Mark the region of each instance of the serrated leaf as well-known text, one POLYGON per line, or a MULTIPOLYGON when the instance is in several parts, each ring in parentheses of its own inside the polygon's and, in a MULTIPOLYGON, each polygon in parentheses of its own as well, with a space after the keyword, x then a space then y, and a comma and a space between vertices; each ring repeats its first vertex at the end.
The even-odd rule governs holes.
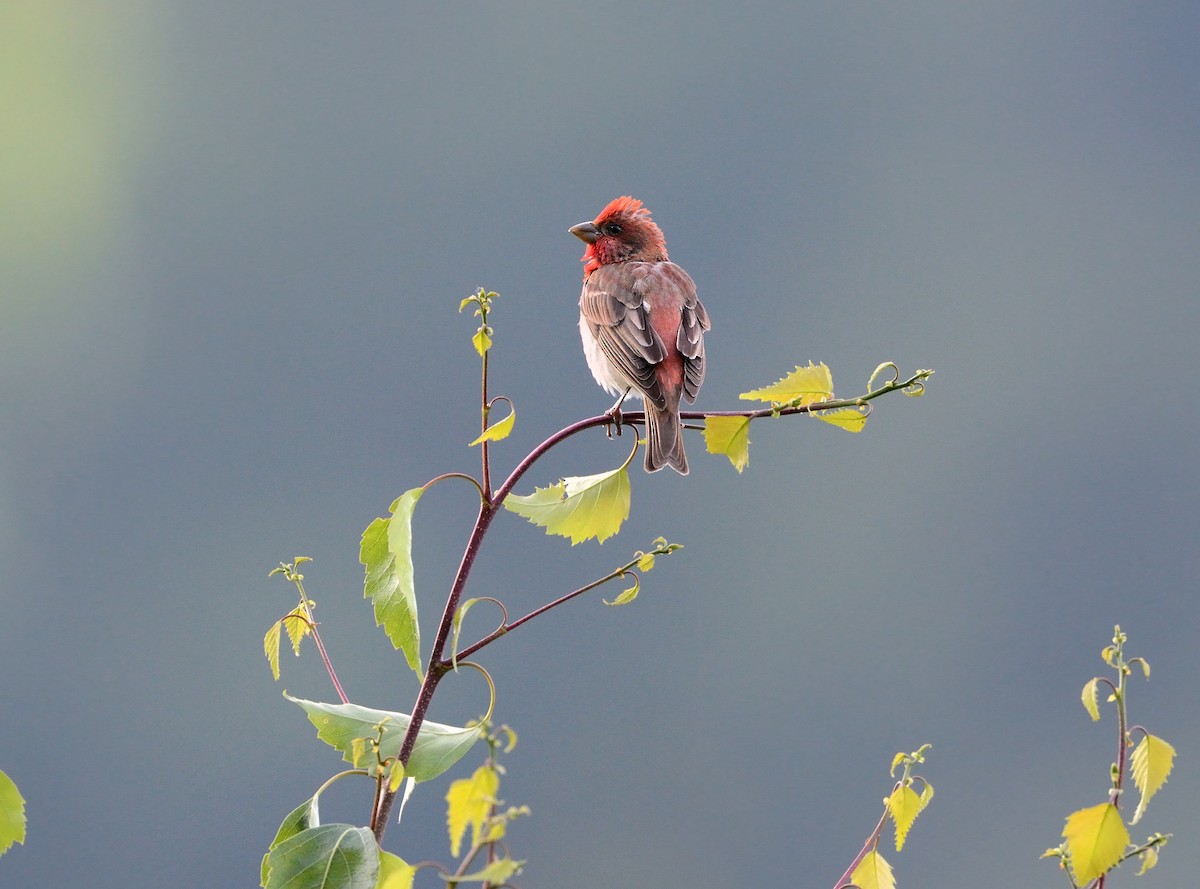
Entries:
POLYGON ((909 785, 903 785, 896 788, 888 799, 886 804, 895 826, 895 845, 897 852, 901 851, 906 840, 907 835, 912 825, 922 808, 921 798, 909 785))
POLYGON ((1087 682, 1083 688, 1081 696, 1082 703, 1093 721, 1099 721, 1100 715, 1098 704, 1098 678, 1093 678, 1087 682))
POLYGON ((834 394, 830 370, 824 363, 815 365, 811 362, 806 366, 797 366, 795 370, 779 381, 771 385, 739 394, 740 399, 775 403, 795 403, 805 405, 828 399, 834 394))
POLYGON ((478 437, 469 444, 474 446, 486 441, 498 441, 508 437, 514 427, 515 421, 515 409, 510 404, 508 415, 490 426, 478 437))
POLYGON ((632 586, 626 589, 612 601, 602 600, 606 605, 613 606, 619 606, 627 604, 635 600, 640 590, 640 582, 637 575, 631 575, 633 582, 632 586))
POLYGON ((416 868, 397 856, 381 849, 379 855, 379 871, 376 889, 412 889, 416 868))
POLYGON ((919 811, 923 811, 930 803, 934 795, 934 789, 932 785, 927 782, 923 782, 923 789, 920 795, 920 807, 919 811))
POLYGON ((360 548, 360 561, 365 567, 364 597, 372 600, 377 626, 382 626, 394 647, 402 651, 410 668, 421 678, 420 640, 411 551, 412 545, 412 517, 415 507, 423 492, 422 487, 408 490, 394 501, 390 508, 391 518, 377 518, 363 533, 360 548))
MULTIPOLYGON (((519 874, 526 860, 516 860, 509 858, 498 858, 482 869, 463 876, 456 876, 452 878, 453 882, 484 882, 492 884, 506 884, 510 878, 519 874)), ((447 880, 451 879, 449 875, 443 875, 447 880)))
POLYGON ((320 826, 317 798, 313 797, 305 801, 285 817, 268 849, 268 854, 263 856, 261 867, 261 885, 265 886, 268 878, 269 862, 269 851, 291 837, 310 828, 320 826))
POLYGON ((301 643, 304 637, 311 634, 312 630, 304 609, 298 604, 282 621, 295 655, 299 656, 301 643))
POLYGON ((704 430, 705 447, 709 453, 725 455, 740 474, 748 464, 749 431, 750 419, 745 417, 715 416, 706 416, 704 430))
POLYGON ((861 409, 852 407, 846 407, 830 410, 813 412, 816 417, 825 422, 853 433, 862 432, 869 415, 865 408, 861 409))
POLYGON ((468 826, 472 827, 473 845, 479 843, 480 833, 494 803, 499 787, 499 776, 494 768, 486 765, 478 767, 470 778, 453 781, 445 797, 447 804, 447 821, 452 857, 459 857, 462 839, 468 826))
POLYGON ((16 785, 5 772, 0 771, 0 856, 15 843, 25 844, 26 826, 25 801, 16 785))
POLYGON ((479 355, 482 356, 491 348, 492 340, 487 327, 480 327, 472 337, 472 344, 479 355))
POLYGON ((1130 843, 1130 837, 1117 809, 1110 803, 1104 803, 1093 807, 1077 811, 1068 816, 1062 835, 1066 841, 1070 866, 1076 884, 1083 886, 1105 873, 1118 863, 1125 849, 1130 843))
POLYGON ((530 495, 508 495, 504 502, 505 508, 546 529, 547 533, 567 537, 573 545, 593 537, 601 542, 615 534, 629 514, 631 493, 627 469, 623 466, 615 470, 595 475, 568 478, 546 488, 538 488, 530 495))
POLYGON ((1160 738, 1146 733, 1135 749, 1132 756, 1132 772, 1135 783, 1142 795, 1130 824, 1136 824, 1142 817, 1150 799, 1165 783, 1173 767, 1175 751, 1172 745, 1160 738))
POLYGON ((469 305, 478 303, 478 297, 474 295, 461 299, 459 310, 460 313, 469 305))
POLYGON ((1141 867, 1135 874, 1139 876, 1144 874, 1158 864, 1158 852, 1156 848, 1150 847, 1142 852, 1140 856, 1141 860, 1141 867))
MULTIPOLYGON (((391 759, 397 757, 410 721, 408 714, 378 710, 354 704, 333 704, 313 702, 284 695, 304 710, 317 730, 319 739, 341 751, 346 762, 353 762, 353 743, 356 738, 375 737, 379 723, 384 724, 379 753, 381 759, 391 759)), ((406 777, 422 782, 438 776, 464 756, 481 735, 480 725, 462 728, 426 721, 422 724, 406 770, 406 777)))
POLYGON ((281 636, 281 627, 282 621, 276 621, 265 634, 263 642, 264 653, 269 663, 273 678, 276 682, 280 678, 279 655, 281 636))
POLYGON ((877 850, 872 850, 860 862, 851 875, 851 882, 861 889, 894 889, 895 883, 891 867, 877 850))
POLYGON ((898 766, 903 763, 906 758, 906 754, 902 751, 895 754, 889 772, 889 776, 894 776, 895 771, 898 766))
POLYGON ((637 564, 638 569, 644 572, 648 572, 654 568, 657 556, 653 553, 639 553, 637 564))
POLYGON ((379 871, 379 850, 372 833, 368 828, 342 824, 329 824, 301 831, 276 846, 268 853, 266 889, 376 889, 379 871))

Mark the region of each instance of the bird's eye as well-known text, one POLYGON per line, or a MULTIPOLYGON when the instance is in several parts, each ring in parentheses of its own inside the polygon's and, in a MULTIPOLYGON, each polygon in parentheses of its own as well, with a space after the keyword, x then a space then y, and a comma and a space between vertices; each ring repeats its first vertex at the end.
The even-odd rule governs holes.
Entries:
POLYGON ((604 225, 603 228, 605 234, 614 236, 619 235, 622 231, 622 227, 618 224, 614 222, 611 222, 604 225))

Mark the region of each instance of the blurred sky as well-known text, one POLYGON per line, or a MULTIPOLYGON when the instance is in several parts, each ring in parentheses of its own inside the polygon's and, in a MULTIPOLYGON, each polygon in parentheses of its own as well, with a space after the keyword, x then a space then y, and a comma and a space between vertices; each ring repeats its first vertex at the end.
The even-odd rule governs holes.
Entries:
MULTIPOLYGON (((1176 833, 1146 886, 1183 886, 1200 867, 1194 800, 1200 792, 1196 412, 1190 403, 1200 325, 1200 9, 1195 4, 1035 3, 130 3, 8 2, 0 10, 0 764, 28 798, 29 840, 0 859, 2 886, 251 886, 277 822, 341 765, 282 692, 334 700, 311 647, 273 684, 261 651, 262 633, 294 600, 269 568, 302 553, 327 644, 354 701, 408 711, 417 687, 361 600, 358 535, 402 491, 445 471, 475 471, 477 364, 458 302, 479 284, 498 291, 492 386, 517 404, 517 432, 493 451, 501 473, 554 430, 611 405, 584 369, 576 328, 581 245, 565 231, 623 193, 647 202, 714 319, 702 409, 735 409, 738 395, 812 359, 829 363, 841 394, 857 393, 879 361, 937 369, 925 399, 885 398, 860 436, 804 419, 754 424, 750 467, 740 476, 689 435, 692 476, 634 474, 633 515, 617 539, 572 547, 511 516, 493 526, 469 595, 500 595, 517 614, 610 570, 660 534, 687 545, 648 576, 636 605, 608 610, 595 595, 532 623, 485 652, 499 688, 497 716, 521 734, 501 795, 534 811, 509 834, 527 886, 832 885, 877 820, 893 752, 934 744, 924 772, 938 792, 894 863, 900 886, 1058 886, 1063 878, 1036 856, 1057 842, 1067 812, 1104 801, 1116 728, 1088 721, 1078 697, 1119 621, 1155 671, 1131 690, 1132 718, 1177 746, 1178 767, 1133 834, 1176 833)), ((415 518, 417 579, 428 638, 474 513, 470 488, 451 482, 427 494, 415 518)), ((445 857, 441 783, 420 788, 387 845, 406 858, 445 857)), ((616 466, 628 444, 594 433, 555 451, 521 488, 616 466)), ((467 673, 443 684, 432 718, 461 723, 483 711, 487 691, 467 673)), ((322 805, 327 820, 363 821, 370 793, 343 781, 322 805)))

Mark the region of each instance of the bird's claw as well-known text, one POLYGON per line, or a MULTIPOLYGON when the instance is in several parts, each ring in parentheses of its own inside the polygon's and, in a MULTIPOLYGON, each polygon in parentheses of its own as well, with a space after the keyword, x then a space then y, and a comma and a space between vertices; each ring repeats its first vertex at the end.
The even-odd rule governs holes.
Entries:
POLYGON ((615 433, 619 438, 622 432, 623 418, 619 403, 608 410, 605 415, 609 418, 609 422, 606 426, 606 432, 609 439, 613 437, 614 427, 615 433))
POLYGON ((621 435, 623 423, 623 418, 621 410, 624 400, 628 397, 631 387, 626 389, 614 405, 605 414, 609 419, 609 423, 606 427, 606 432, 610 440, 613 436, 613 432, 614 426, 617 437, 621 435))

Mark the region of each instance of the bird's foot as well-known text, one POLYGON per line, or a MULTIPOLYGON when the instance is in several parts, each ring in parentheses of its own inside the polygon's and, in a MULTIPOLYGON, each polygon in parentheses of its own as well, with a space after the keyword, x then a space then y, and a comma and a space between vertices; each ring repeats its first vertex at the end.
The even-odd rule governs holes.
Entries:
POLYGON ((621 435, 623 423, 623 418, 621 410, 622 405, 631 390, 627 388, 617 401, 605 414, 609 419, 609 423, 606 427, 607 436, 611 439, 613 436, 614 428, 617 436, 621 435))

